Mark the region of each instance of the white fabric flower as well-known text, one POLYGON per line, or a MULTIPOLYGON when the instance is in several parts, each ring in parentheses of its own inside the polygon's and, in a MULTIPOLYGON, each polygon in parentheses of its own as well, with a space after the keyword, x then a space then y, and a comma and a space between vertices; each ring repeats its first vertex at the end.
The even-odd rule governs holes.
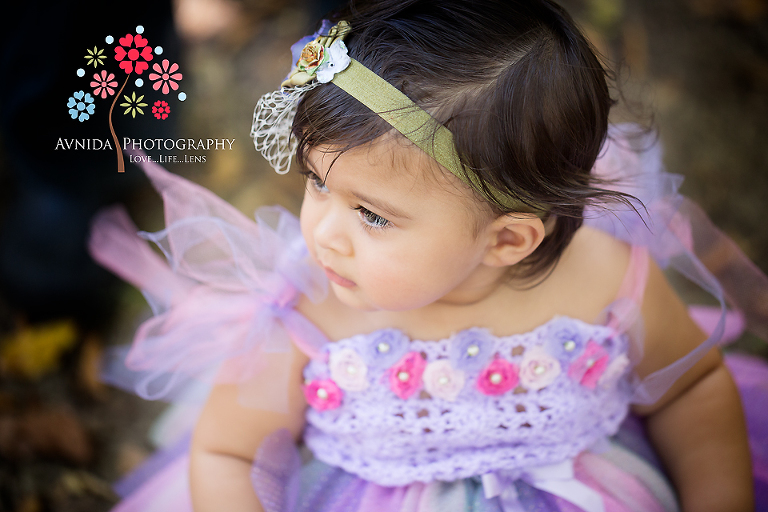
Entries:
POLYGON ((352 60, 348 55, 348 50, 342 39, 337 39, 328 49, 328 60, 318 67, 316 71, 317 80, 321 83, 326 83, 332 80, 335 74, 340 72, 346 69, 352 60))
POLYGON ((425 390, 434 397, 449 401, 454 401, 464 386, 465 382, 465 373, 461 370, 453 368, 448 360, 443 359, 429 363, 423 373, 423 379, 425 390))
POLYGON ((561 372, 560 362, 540 346, 535 346, 526 350, 521 363, 519 375, 522 385, 531 390, 538 390, 543 388, 552 383, 561 372))
POLYGON ((360 391, 364 390, 368 387, 367 372, 367 367, 360 355, 351 348, 343 348, 333 352, 329 355, 329 367, 332 380, 335 381, 339 388, 348 391, 360 391))

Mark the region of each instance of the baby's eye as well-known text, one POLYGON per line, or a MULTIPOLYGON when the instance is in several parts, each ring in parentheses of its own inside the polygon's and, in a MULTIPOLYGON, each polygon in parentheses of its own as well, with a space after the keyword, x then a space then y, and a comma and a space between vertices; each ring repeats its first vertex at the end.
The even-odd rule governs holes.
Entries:
POLYGON ((310 171, 305 171, 307 172, 302 172, 307 178, 311 183, 313 188, 319 192, 327 194, 328 190, 322 179, 316 174, 310 171))
POLYGON ((390 221, 374 213, 362 206, 359 206, 353 209, 359 212, 360 217, 363 223, 363 227, 367 229, 384 229, 390 226, 390 221))

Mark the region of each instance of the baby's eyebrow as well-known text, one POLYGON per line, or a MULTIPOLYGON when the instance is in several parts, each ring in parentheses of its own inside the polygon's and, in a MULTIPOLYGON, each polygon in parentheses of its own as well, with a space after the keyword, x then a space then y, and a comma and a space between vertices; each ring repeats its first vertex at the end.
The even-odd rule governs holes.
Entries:
MULTIPOLYGON (((411 220, 411 217, 407 215, 385 201, 378 199, 374 199, 355 191, 351 191, 352 195, 359 200, 368 203, 388 216, 402 218, 402 219, 411 220)), ((320 176, 320 174, 314 166, 313 163, 308 161, 304 167, 308 172, 312 172, 320 178, 324 184, 326 180, 320 176)))
POLYGON ((388 203, 379 199, 374 199, 354 191, 351 191, 352 195, 358 199, 369 204, 391 217, 396 217, 411 220, 411 218, 407 215, 388 203))

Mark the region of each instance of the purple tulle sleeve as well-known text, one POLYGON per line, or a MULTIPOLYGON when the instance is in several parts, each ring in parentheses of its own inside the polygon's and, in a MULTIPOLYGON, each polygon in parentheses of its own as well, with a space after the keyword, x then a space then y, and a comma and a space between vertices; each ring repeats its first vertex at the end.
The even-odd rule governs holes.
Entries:
POLYGON ((704 326, 709 336, 703 343, 681 359, 643 379, 636 388, 634 402, 642 404, 653 404, 684 373, 694 365, 702 356, 726 337, 733 337, 744 319, 749 330, 768 341, 768 279, 740 250, 735 243, 716 228, 698 206, 678 193, 683 177, 664 172, 660 145, 653 134, 644 132, 631 124, 610 127, 608 140, 593 170, 595 176, 609 181, 606 188, 625 192, 639 199, 643 205, 635 203, 636 210, 629 206, 607 209, 587 208, 585 222, 635 246, 646 246, 659 267, 673 269, 713 296, 721 305, 715 316, 708 310, 694 309, 694 319, 704 326))
MULTIPOLYGON (((301 293, 316 301, 321 300, 327 292, 327 280, 321 269, 311 263, 296 217, 278 207, 260 209, 253 221, 206 189, 166 171, 150 161, 142 167, 164 200, 166 228, 158 233, 138 233, 125 212, 118 208, 107 209, 94 220, 89 247, 94 259, 143 291, 156 315, 140 325, 130 349, 117 349, 106 372, 107 380, 122 387, 131 388, 146 399, 176 399, 182 396, 200 396, 213 383, 252 383, 260 374, 269 373, 275 359, 291 355, 292 342, 311 357, 318 357, 325 336, 293 308, 301 293), (149 248, 146 240, 154 242, 165 256, 165 260, 149 248)), ((287 393, 283 375, 271 375, 258 381, 270 387, 267 409, 284 410, 287 393)))

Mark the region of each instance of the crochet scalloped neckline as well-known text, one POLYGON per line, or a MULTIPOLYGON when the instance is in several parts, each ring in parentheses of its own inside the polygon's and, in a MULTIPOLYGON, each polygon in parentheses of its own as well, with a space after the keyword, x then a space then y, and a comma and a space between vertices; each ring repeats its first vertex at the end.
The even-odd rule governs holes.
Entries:
POLYGON ((388 327, 380 328, 364 333, 344 337, 335 341, 327 340, 326 343, 345 343, 361 337, 369 339, 385 331, 396 331, 408 340, 409 343, 435 343, 437 344, 448 343, 453 339, 471 330, 481 330, 488 334, 489 337, 496 341, 511 341, 515 339, 527 339, 541 331, 545 331, 553 322, 566 320, 569 322, 579 324, 583 327, 592 328, 608 328, 605 324, 592 323, 567 315, 555 315, 549 320, 528 331, 507 335, 502 335, 498 336, 492 333, 490 328, 475 326, 461 329, 446 337, 435 340, 424 340, 410 337, 403 329, 392 327, 388 327))

